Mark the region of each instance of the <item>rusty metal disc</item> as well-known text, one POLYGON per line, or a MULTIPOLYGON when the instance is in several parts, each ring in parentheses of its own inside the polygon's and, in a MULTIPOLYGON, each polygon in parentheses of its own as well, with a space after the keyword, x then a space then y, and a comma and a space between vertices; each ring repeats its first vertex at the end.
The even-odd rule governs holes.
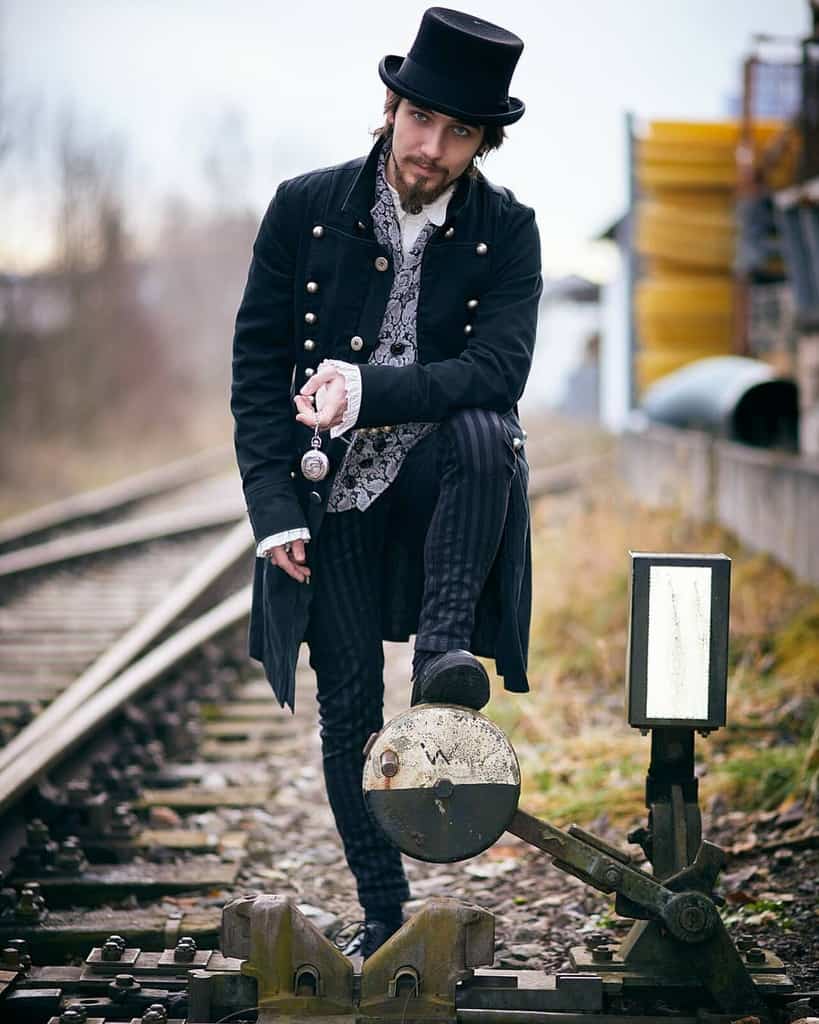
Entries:
POLYGON ((364 769, 363 784, 366 802, 383 831, 404 853, 421 860, 439 863, 454 862, 474 856, 493 844, 505 830, 516 810, 520 791, 520 771, 515 753, 501 729, 477 712, 455 705, 427 704, 414 707, 391 720, 369 743, 364 769))

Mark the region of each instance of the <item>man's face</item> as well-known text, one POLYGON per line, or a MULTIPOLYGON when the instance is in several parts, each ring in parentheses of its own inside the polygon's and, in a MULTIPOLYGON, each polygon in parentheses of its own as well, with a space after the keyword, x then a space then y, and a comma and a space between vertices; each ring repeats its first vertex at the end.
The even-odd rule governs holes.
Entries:
POLYGON ((393 125, 392 152, 387 164, 387 179, 398 192, 403 208, 412 213, 420 212, 422 205, 430 203, 467 169, 483 140, 483 128, 465 124, 453 118, 417 105, 406 99, 402 98, 394 115, 387 114, 387 119, 393 125))

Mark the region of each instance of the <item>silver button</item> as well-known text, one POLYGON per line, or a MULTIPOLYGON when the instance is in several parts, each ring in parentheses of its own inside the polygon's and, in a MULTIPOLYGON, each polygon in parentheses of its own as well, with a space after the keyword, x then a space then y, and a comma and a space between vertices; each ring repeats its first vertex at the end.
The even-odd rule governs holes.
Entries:
POLYGON ((527 432, 524 428, 521 432, 522 437, 525 442, 528 438, 528 434, 527 432))
POLYGON ((311 367, 306 367, 304 373, 305 377, 309 378, 310 377, 314 374, 315 370, 311 367))
POLYGON ((306 284, 306 291, 311 294, 315 294, 319 291, 319 287, 316 281, 308 281, 306 284))
POLYGON ((483 242, 479 242, 476 246, 476 252, 479 256, 483 256, 487 254, 488 250, 488 245, 483 242))
POLYGON ((291 471, 290 474, 291 479, 295 479, 296 473, 295 475, 295 471, 291 471))
POLYGON ((378 256, 374 261, 374 266, 377 271, 381 272, 385 272, 389 266, 389 262, 387 258, 383 256, 378 256))
POLYGON ((363 339, 358 335, 352 337, 350 342, 350 346, 353 351, 359 351, 363 348, 364 344, 363 339))
POLYGON ((361 232, 367 231, 367 225, 363 222, 359 220, 356 224, 356 228, 361 232))
POLYGON ((317 320, 317 315, 311 312, 305 313, 304 319, 305 323, 312 326, 316 324, 317 320))
POLYGON ((306 339, 303 344, 303 348, 307 351, 313 351, 316 345, 315 341, 311 339, 306 339))
POLYGON ((322 500, 320 492, 315 491, 311 491, 309 495, 310 501, 315 504, 320 504, 322 500))
POLYGON ((444 238, 451 239, 454 235, 455 231, 454 227, 449 226, 444 233, 444 238))
POLYGON ((523 439, 519 437, 514 437, 512 443, 514 450, 518 450, 523 447, 524 443, 523 439))
POLYGON ((479 300, 477 298, 473 298, 467 301, 467 309, 473 310, 477 308, 479 304, 479 300))
POLYGON ((470 324, 466 324, 464 327, 464 334, 468 336, 472 334, 473 332, 473 326, 470 324))
POLYGON ((324 228, 320 225, 315 225, 312 230, 312 236, 317 239, 323 237, 324 232, 324 228))

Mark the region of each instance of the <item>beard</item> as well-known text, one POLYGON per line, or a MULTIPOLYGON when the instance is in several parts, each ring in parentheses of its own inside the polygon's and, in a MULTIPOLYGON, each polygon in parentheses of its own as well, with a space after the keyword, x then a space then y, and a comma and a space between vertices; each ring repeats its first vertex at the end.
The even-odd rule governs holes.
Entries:
POLYGON ((440 183, 430 184, 431 179, 422 175, 411 183, 406 180, 394 155, 391 153, 395 174, 395 185, 403 211, 412 214, 419 214, 424 206, 434 201, 452 184, 444 168, 435 168, 445 173, 436 177, 440 177, 440 183))

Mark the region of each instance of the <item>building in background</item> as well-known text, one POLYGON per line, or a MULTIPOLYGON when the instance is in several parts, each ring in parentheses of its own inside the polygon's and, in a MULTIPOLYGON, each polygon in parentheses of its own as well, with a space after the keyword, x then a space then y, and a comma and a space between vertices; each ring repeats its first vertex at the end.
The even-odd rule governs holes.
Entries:
POLYGON ((799 378, 801 449, 819 455, 819 4, 812 3, 813 33, 806 41, 756 38, 742 71, 740 117, 720 122, 639 122, 627 116, 629 201, 626 214, 600 237, 616 240, 621 256, 619 275, 603 288, 601 297, 600 418, 607 428, 621 430, 648 387, 678 369, 705 357, 736 354, 763 360, 783 375, 799 378))

